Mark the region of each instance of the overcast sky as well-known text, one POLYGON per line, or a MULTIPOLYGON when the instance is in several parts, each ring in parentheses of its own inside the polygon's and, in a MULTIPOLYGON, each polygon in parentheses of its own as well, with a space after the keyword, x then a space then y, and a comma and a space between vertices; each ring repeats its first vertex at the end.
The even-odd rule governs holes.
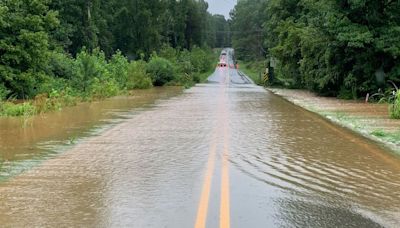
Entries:
POLYGON ((237 0, 205 0, 208 2, 209 6, 209 7, 208 11, 213 14, 219 14, 224 15, 228 20, 229 16, 229 12, 233 9, 236 4, 237 0))

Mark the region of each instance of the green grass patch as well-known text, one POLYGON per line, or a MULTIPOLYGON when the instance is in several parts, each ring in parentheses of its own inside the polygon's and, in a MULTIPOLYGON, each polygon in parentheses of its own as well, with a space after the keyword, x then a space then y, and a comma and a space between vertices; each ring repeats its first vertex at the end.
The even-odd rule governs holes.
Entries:
POLYGON ((398 143, 400 140, 400 131, 392 132, 387 132, 381 129, 377 129, 373 131, 370 134, 383 139, 390 142, 394 143, 398 143))
POLYGON ((34 105, 31 105, 33 104, 29 102, 25 102, 20 104, 15 104, 11 102, 2 102, 4 103, 0 103, 0 116, 31 116, 36 114, 36 109, 34 105))
POLYGON ((260 76, 265 69, 264 64, 263 62, 255 62, 251 63, 240 61, 238 61, 239 66, 239 70, 241 71, 249 77, 258 85, 264 85, 260 76))
POLYGON ((377 129, 373 131, 372 130, 371 135, 373 135, 377 137, 386 137, 388 134, 382 130, 381 129, 377 129))
POLYGON ((396 92, 396 94, 394 102, 390 107, 389 111, 391 118, 396 119, 400 119, 400 90, 396 92))

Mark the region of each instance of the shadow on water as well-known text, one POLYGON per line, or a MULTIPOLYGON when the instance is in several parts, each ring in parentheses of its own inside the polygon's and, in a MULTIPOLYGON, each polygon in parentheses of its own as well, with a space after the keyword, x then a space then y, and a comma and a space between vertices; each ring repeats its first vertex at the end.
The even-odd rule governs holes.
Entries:
POLYGON ((43 114, 33 117, 27 120, 13 117, 0 117, 0 182, 28 170, 44 161, 57 155, 76 144, 85 137, 96 135, 122 121, 129 116, 142 109, 150 107, 159 99, 167 99, 171 97, 182 93, 182 88, 178 87, 167 87, 163 88, 155 88, 147 90, 140 90, 134 91, 134 95, 130 96, 120 96, 101 101, 89 103, 83 103, 73 107, 64 108, 62 111, 43 114))

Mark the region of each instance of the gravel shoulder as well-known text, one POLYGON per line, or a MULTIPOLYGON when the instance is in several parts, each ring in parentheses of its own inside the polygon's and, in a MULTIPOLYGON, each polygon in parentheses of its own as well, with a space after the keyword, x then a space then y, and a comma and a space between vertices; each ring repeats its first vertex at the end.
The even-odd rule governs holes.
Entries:
POLYGON ((336 98, 320 97, 311 92, 300 90, 266 88, 271 92, 289 101, 294 104, 312 112, 316 113, 337 124, 353 131, 379 143, 390 149, 395 153, 400 155, 400 120, 390 119, 388 112, 388 104, 377 104, 365 103, 361 101, 357 101, 341 100, 336 98))

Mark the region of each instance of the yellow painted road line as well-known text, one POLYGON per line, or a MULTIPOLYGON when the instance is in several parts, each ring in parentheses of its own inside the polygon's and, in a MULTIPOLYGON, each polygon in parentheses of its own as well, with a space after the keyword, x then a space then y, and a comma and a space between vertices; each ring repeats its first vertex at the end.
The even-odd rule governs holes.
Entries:
MULTIPOLYGON (((229 156, 229 130, 228 126, 229 122, 229 118, 227 105, 227 101, 228 100, 224 99, 223 112, 224 129, 223 136, 223 151, 221 159, 222 160, 221 175, 221 190, 220 213, 220 228, 230 228, 230 189, 229 168, 229 164, 228 160, 229 156)), ((228 80, 228 84, 230 80, 230 75, 228 70, 228 74, 227 76, 228 80)), ((224 98, 227 96, 224 92, 224 98)))
MULTIPOLYGON (((198 207, 197 215, 195 224, 195 228, 206 228, 206 223, 208 211, 210 195, 211 189, 212 179, 215 167, 215 163, 217 146, 218 127, 216 127, 213 134, 207 163, 206 168, 206 172, 204 178, 202 190, 198 207)), ((222 102, 222 94, 223 90, 221 90, 219 96, 218 108, 217 112, 218 114, 217 119, 221 119, 220 113, 223 105, 222 102)))
MULTIPOLYGON (((229 180, 228 152, 228 146, 229 144, 227 134, 228 136, 227 122, 226 124, 227 118, 226 107, 224 103, 226 100, 224 99, 225 93, 225 85, 221 90, 218 114, 219 113, 217 118, 225 123, 224 126, 223 140, 224 140, 222 160, 221 181, 221 194, 220 217, 220 228, 230 228, 230 203, 229 180)), ((195 224, 195 228, 205 228, 206 226, 207 217, 211 191, 212 179, 214 173, 216 156, 217 148, 217 144, 218 128, 216 128, 211 143, 210 150, 206 167, 206 172, 204 178, 200 199, 198 207, 197 215, 195 224)), ((228 71, 224 82, 229 84, 229 73, 228 71)))
POLYGON ((221 184, 221 192, 220 213, 220 228, 229 228, 230 226, 230 191, 229 170, 229 161, 228 163, 229 151, 228 147, 229 145, 228 137, 227 133, 228 134, 227 130, 225 130, 224 139, 224 148, 222 158, 221 184))
POLYGON ((215 139, 213 142, 211 146, 207 164, 206 172, 203 183, 203 186, 199 203, 196 221, 195 226, 195 228, 204 228, 206 227, 206 223, 208 208, 209 201, 211 189, 212 178, 215 165, 216 149, 217 147, 215 139))

